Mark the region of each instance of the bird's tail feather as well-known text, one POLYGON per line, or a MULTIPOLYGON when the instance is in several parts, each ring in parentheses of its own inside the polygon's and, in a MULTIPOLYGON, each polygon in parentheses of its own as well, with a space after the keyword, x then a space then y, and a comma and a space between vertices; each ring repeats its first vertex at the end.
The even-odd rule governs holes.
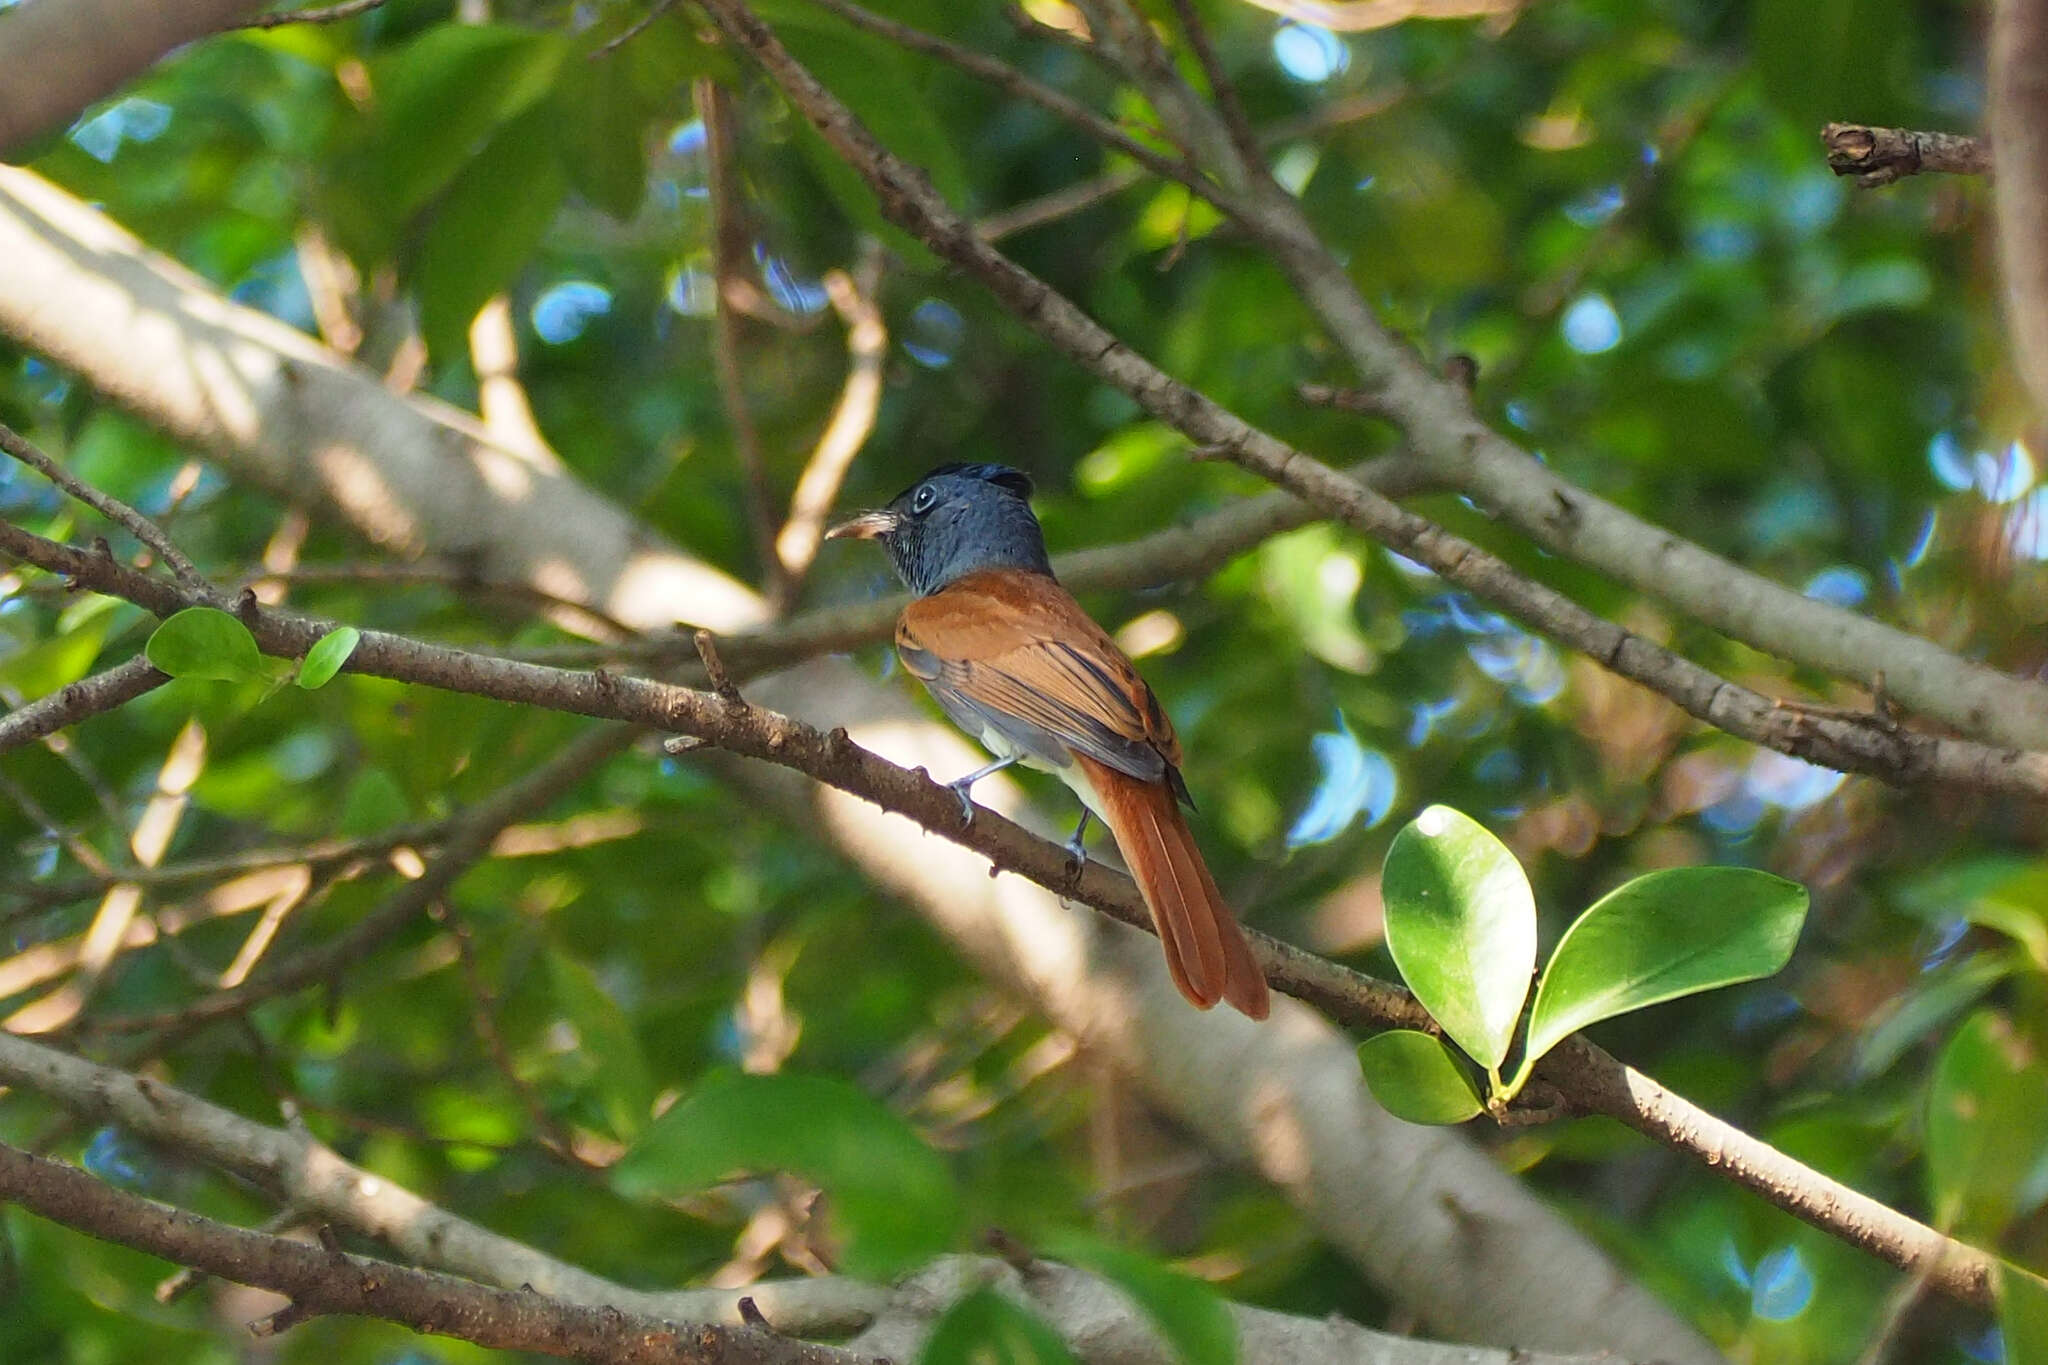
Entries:
POLYGON ((1271 1004, 1267 984, 1235 919, 1221 897, 1167 784, 1136 779, 1085 756, 1076 754, 1102 806, 1102 814, 1154 918, 1175 985, 1190 1002, 1205 1010, 1223 999, 1253 1020, 1266 1018, 1271 1004))

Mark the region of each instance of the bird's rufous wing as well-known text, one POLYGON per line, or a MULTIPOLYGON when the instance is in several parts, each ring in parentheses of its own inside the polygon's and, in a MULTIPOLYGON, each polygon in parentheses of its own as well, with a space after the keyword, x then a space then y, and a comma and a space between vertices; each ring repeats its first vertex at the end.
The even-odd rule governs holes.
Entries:
POLYGON ((998 729, 1021 748, 1054 766, 1067 767, 1066 747, 1143 781, 1167 780, 1178 790, 1179 745, 1154 695, 1116 644, 1056 582, 1041 575, 996 569, 968 575, 938 592, 910 603, 899 618, 895 644, 907 670, 922 680, 955 719, 968 715, 998 729))

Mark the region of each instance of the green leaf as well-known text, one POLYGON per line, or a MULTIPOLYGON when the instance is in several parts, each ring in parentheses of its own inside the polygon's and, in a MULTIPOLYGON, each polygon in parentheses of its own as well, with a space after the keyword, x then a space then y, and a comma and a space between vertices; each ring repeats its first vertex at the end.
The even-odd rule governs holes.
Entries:
POLYGON ((643 1199, 675 1199, 746 1171, 790 1171, 815 1182, 828 1192, 828 1205, 849 1236, 844 1267, 854 1274, 887 1275, 917 1264, 951 1245, 960 1215, 959 1197, 945 1163, 902 1118, 845 1080, 795 1074, 755 1076, 725 1074, 706 1081, 656 1120, 612 1171, 613 1185, 625 1196, 643 1199))
POLYGON ((323 635, 308 651, 297 672, 296 685, 307 690, 318 689, 333 679, 351 656, 360 641, 360 630, 345 625, 323 635))
POLYGON ((378 99, 379 135, 368 149, 367 164, 384 211, 401 221, 426 202, 460 170, 500 123, 530 108, 546 95, 569 48, 566 40, 552 34, 507 26, 439 24, 373 66, 373 80, 378 99))
POLYGON ((2048 1361, 2048 1282, 2023 1269, 2002 1261, 1998 1265, 1997 1289, 2000 1331, 2003 1339, 2004 1359, 2019 1365, 2030 1362, 2048 1361))
POLYGON ((543 108, 509 122, 463 170, 435 210, 413 274, 421 312, 421 329, 431 354, 443 361, 467 354, 467 330, 476 313, 491 296, 506 288, 534 255, 568 190, 555 145, 555 116, 543 108))
POLYGON ((1801 885, 1751 869, 1719 867, 1672 868, 1635 878, 1602 898, 1579 917, 1556 946, 1537 991, 1525 1056, 1533 1061, 1571 1033, 1600 1020, 1682 996, 1777 973, 1795 948, 1810 898, 1801 885))
POLYGON ((1394 1116, 1415 1124, 1444 1125, 1462 1123, 1484 1112, 1484 1103, 1464 1064, 1436 1036, 1416 1030, 1396 1029, 1376 1034, 1358 1045, 1358 1058, 1369 1089, 1381 1106, 1394 1116))
POLYGON ((561 162, 569 183, 575 190, 614 218, 628 220, 638 209, 644 194, 647 170, 646 125, 657 105, 639 94, 637 86, 617 69, 581 58, 566 65, 552 104, 561 162))
POLYGON ((1099 1274, 1116 1285, 1131 1298, 1186 1365, 1234 1365, 1237 1358, 1237 1327, 1226 1299, 1207 1282, 1174 1270, 1155 1259, 1080 1233, 1063 1233, 1044 1242, 1047 1255, 1099 1274))
POLYGON ((1386 858, 1382 884, 1388 945, 1407 985, 1452 1039, 1485 1068, 1497 1068, 1507 1052, 1534 967, 1536 940, 1535 908, 1529 884, 1512 853, 1485 829, 1462 813, 1441 805, 1427 808, 1395 837, 1386 858))
POLYGON ((1930 1085, 1925 1146, 1935 1223, 1961 1237, 1994 1239, 2019 1211, 2023 1186, 2048 1152, 2048 1070, 2002 1012, 1986 1009, 1973 1014, 1957 1029, 1938 1058, 1930 1085))
POLYGON ((628 1017, 586 966, 560 951, 546 954, 556 1003, 579 1034, 576 1058, 588 1068, 586 1075, 605 1119, 617 1136, 629 1141, 645 1131, 656 1091, 651 1072, 628 1017))
POLYGON ((1075 1365, 1074 1359, 1055 1331, 1039 1318, 985 1286, 961 1298, 938 1319, 918 1359, 921 1365, 1075 1365))
POLYGON ((213 608, 200 607, 184 609, 163 622, 150 636, 144 651, 152 665, 172 677, 213 679, 234 682, 266 679, 261 654, 251 632, 232 614, 213 608))
POLYGON ((1885 124, 1912 111, 1915 104, 1899 84, 1900 71, 1910 63, 1916 28, 1910 8, 1900 0, 1761 0, 1752 11, 1750 42, 1754 61, 1766 94, 1796 127, 1811 130, 1831 119, 1885 124))

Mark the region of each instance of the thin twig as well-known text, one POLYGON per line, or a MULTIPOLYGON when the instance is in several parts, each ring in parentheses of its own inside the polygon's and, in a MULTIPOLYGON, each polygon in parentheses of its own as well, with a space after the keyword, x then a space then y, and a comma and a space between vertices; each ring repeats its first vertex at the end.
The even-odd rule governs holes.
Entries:
POLYGON ((44 452, 4 425, 0 425, 0 451, 42 474, 63 491, 129 531, 146 546, 154 551, 182 585, 205 588, 207 582, 188 558, 155 523, 124 502, 80 480, 44 452))
POLYGON ((985 54, 872 12, 850 0, 811 0, 816 4, 860 28, 910 49, 948 63, 1014 97, 1040 107, 1164 179, 1187 186, 1230 218, 1238 218, 1243 210, 1237 199, 1185 161, 1170 157, 1125 132, 1117 124, 1070 97, 985 54))
POLYGON ((341 22, 379 8, 387 0, 345 0, 332 5, 269 13, 227 27, 223 32, 230 32, 243 29, 265 30, 293 24, 327 24, 341 22))
POLYGON ((66 686, 0 717, 0 753, 4 753, 98 714, 111 711, 171 680, 169 676, 156 669, 146 657, 139 655, 122 664, 66 686))
POLYGON ((674 7, 676 0, 656 0, 645 13, 617 35, 603 43, 589 54, 588 59, 593 61, 606 57, 644 32, 674 7))
POLYGON ((854 275, 834 270, 823 278, 828 297, 847 329, 848 370, 838 401, 792 493, 789 515, 775 540, 776 557, 785 569, 784 600, 771 601, 771 609, 779 616, 791 604, 818 552, 825 525, 845 477, 872 429, 880 406, 888 333, 876 300, 883 260, 878 242, 865 241, 854 275))
POLYGON ((746 517, 763 571, 765 595, 772 600, 786 597, 788 573, 777 552, 772 503, 758 430, 747 401, 740 360, 737 291, 752 288, 746 281, 746 235, 737 174, 732 110, 727 96, 712 78, 700 78, 694 82, 697 109, 705 131, 711 209, 714 289, 713 356, 716 379, 732 437, 746 517))
POLYGON ((1993 165, 1990 142, 1985 138, 1948 132, 1922 131, 1831 122, 1821 129, 1828 167, 1839 176, 1855 176, 1860 187, 1882 187, 1920 173, 1989 174, 1993 165))
POLYGON ((347 970, 419 916, 476 862, 488 855, 493 841, 505 827, 547 805, 608 758, 628 747, 638 735, 632 727, 604 726, 584 733, 552 758, 451 822, 446 840, 418 876, 406 882, 340 936, 272 967, 237 987, 220 991, 177 1009, 149 1014, 90 1019, 85 1025, 95 1032, 108 1033, 189 1029, 219 1019, 235 1016, 262 1002, 329 979, 347 970))
POLYGON ((484 978, 470 929, 465 919, 445 898, 436 903, 433 913, 448 929, 454 941, 465 984, 470 997, 473 1027, 493 1066, 524 1107, 541 1143, 558 1157, 581 1165, 570 1136, 519 1072, 497 1024, 498 994, 484 978))
POLYGON ((1172 6, 1209 84, 1212 97, 1242 160, 1247 167, 1264 167, 1261 141, 1249 122, 1234 84, 1225 70, 1192 0, 1172 0, 1172 6))

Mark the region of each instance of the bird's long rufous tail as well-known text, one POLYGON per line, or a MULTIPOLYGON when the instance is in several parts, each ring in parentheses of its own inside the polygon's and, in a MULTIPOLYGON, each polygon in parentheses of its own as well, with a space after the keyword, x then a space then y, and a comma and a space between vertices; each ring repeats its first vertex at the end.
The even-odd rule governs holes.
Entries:
POLYGON ((1076 754, 1094 789, 1107 824, 1153 916, 1174 984, 1190 1002, 1205 1010, 1222 999, 1253 1020, 1266 1018, 1270 1007, 1269 989, 1239 925, 1223 900, 1168 785, 1136 779, 1088 757, 1076 754))

